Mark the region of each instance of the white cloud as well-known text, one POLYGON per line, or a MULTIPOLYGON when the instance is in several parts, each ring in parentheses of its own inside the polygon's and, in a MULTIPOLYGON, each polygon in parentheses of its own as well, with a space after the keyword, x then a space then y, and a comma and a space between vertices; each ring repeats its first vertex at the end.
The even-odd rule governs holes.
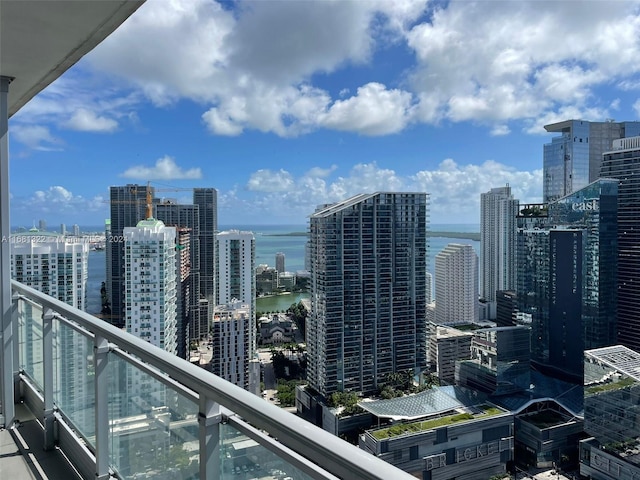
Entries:
MULTIPOLYGON (((139 103, 140 95, 135 93, 123 93, 116 89, 96 85, 93 79, 73 69, 58 79, 23 107, 12 119, 12 131, 33 130, 34 125, 40 126, 45 125, 48 131, 54 128, 60 131, 66 129, 86 132, 103 133, 113 132, 118 128, 120 119, 135 126, 137 115, 133 108, 139 103)), ((19 136, 15 139, 30 147, 29 138, 19 136)))
POLYGON ((617 106, 599 95, 598 87, 613 87, 624 91, 638 88, 640 45, 640 13, 635 2, 615 2, 615 9, 605 2, 476 2, 458 1, 429 3, 425 0, 346 2, 335 1, 259 2, 241 0, 228 7, 211 0, 147 1, 128 21, 87 56, 92 84, 76 90, 63 83, 52 86, 50 95, 23 110, 63 126, 92 124, 99 132, 116 128, 114 123, 129 119, 142 94, 157 106, 166 106, 186 97, 199 103, 204 126, 215 135, 237 136, 250 129, 286 137, 300 135, 319 129, 332 129, 366 135, 396 134, 414 123, 473 122, 493 127, 492 134, 505 134, 514 120, 534 125, 540 117, 557 117, 563 110, 603 115, 585 120, 602 120, 617 106), (374 63, 390 44, 409 51, 390 74, 374 63), (99 78, 120 79, 119 89, 103 90, 94 88, 99 78), (82 109, 96 114, 82 123, 72 115, 82 109), (91 91, 97 91, 109 100, 102 105, 91 91), (346 78, 363 78, 359 87, 346 78))
POLYGON ((321 116, 321 124, 330 128, 360 133, 366 135, 381 135, 399 132, 408 124, 412 116, 412 95, 408 92, 395 89, 388 91, 384 85, 377 83, 370 83, 358 89, 356 95, 344 100, 338 100, 331 106, 326 115, 321 116))
POLYGON ((318 205, 337 202, 360 193, 372 193, 378 191, 389 191, 426 192, 430 194, 431 221, 435 223, 448 223, 452 217, 461 223, 479 223, 480 194, 506 184, 511 185, 514 196, 522 202, 539 202, 542 189, 542 170, 520 171, 491 160, 478 164, 461 165, 450 159, 445 159, 436 168, 418 171, 410 175, 400 175, 394 169, 380 167, 375 163, 361 163, 356 165, 345 175, 332 179, 314 175, 315 168, 298 178, 283 170, 277 172, 262 170, 255 172, 251 177, 249 189, 257 193, 251 198, 241 200, 234 194, 220 194, 228 200, 220 203, 221 215, 225 217, 225 209, 240 208, 255 213, 256 218, 279 218, 284 214, 298 219, 312 213, 318 205), (288 205, 285 213, 281 205, 288 205))
POLYGON ((193 168, 185 170, 178 166, 172 157, 166 155, 158 159, 153 167, 139 165, 131 167, 119 176, 126 178, 142 180, 171 180, 194 179, 198 179, 202 178, 202 173, 200 168, 193 168))
POLYGON ((492 129, 490 133, 493 136, 501 136, 508 135, 511 131, 507 125, 495 125, 492 129))
POLYGON ((640 52, 640 21, 633 2, 619 2, 614 9, 604 2, 480 2, 474 3, 452 1, 445 7, 434 7, 432 21, 415 25, 407 35, 408 45, 416 51, 418 62, 412 77, 412 85, 421 101, 428 100, 428 105, 420 109, 422 121, 437 122, 442 115, 454 121, 508 121, 521 118, 532 122, 539 116, 548 116, 570 107, 582 111, 598 109, 598 99, 594 92, 595 87, 617 79, 619 84, 628 88, 637 83, 629 81, 640 69, 630 60, 640 52), (556 34, 561 31, 561 41, 556 34))
POLYGON ((244 128, 237 119, 231 117, 230 113, 224 113, 218 108, 215 107, 210 109, 201 116, 210 131, 215 134, 227 136, 235 136, 239 135, 243 132, 244 128))
POLYGON ((75 195, 68 189, 60 185, 52 186, 45 190, 37 190, 27 197, 17 195, 12 197, 11 205, 12 215, 23 218, 32 218, 34 221, 41 218, 47 218, 47 216, 55 215, 59 218, 66 216, 73 219, 80 212, 86 213, 91 212, 107 211, 107 206, 102 196, 96 196, 92 198, 85 198, 79 195, 75 195))
POLYGON ((61 150, 62 140, 52 135, 48 127, 41 125, 30 125, 16 124, 11 127, 11 139, 23 144, 29 148, 34 150, 47 151, 57 151, 61 150))
POLYGON ((309 170, 305 175, 306 177, 313 178, 325 178, 327 177, 338 168, 337 165, 332 165, 328 168, 314 167, 309 170))
POLYGON ((492 188, 508 184, 512 186, 512 194, 522 202, 541 202, 540 193, 542 189, 542 171, 518 171, 511 167, 489 160, 481 164, 460 165, 450 158, 441 162, 437 169, 417 172, 411 179, 414 188, 420 191, 426 191, 430 193, 431 207, 435 223, 448 223, 440 220, 448 218, 462 218, 473 219, 473 223, 479 223, 480 195, 492 188))
POLYGON ((285 192, 292 188, 293 184, 293 178, 290 173, 282 169, 276 172, 266 169, 261 169, 251 175, 247 184, 247 188, 251 191, 264 192, 285 192))
POLYGON ((85 108, 81 108, 72 114, 71 118, 65 123, 65 126, 73 130, 93 132, 114 132, 118 127, 118 122, 112 119, 103 116, 99 116, 94 112, 85 108))

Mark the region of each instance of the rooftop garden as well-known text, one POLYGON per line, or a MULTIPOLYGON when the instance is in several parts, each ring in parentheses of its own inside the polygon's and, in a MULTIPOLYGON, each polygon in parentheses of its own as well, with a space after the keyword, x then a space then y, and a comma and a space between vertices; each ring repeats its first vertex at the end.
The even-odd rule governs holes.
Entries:
POLYGON ((501 409, 487 405, 483 405, 478 408, 482 411, 474 414, 470 413, 457 413, 422 421, 418 421, 396 424, 386 428, 370 432, 376 439, 381 440, 398 436, 432 430, 440 427, 452 425, 466 421, 498 415, 504 413, 501 409))
POLYGON ((634 378, 630 377, 626 377, 616 382, 612 382, 604 384, 590 386, 586 387, 586 393, 590 394, 601 393, 603 392, 621 389, 638 383, 634 378))

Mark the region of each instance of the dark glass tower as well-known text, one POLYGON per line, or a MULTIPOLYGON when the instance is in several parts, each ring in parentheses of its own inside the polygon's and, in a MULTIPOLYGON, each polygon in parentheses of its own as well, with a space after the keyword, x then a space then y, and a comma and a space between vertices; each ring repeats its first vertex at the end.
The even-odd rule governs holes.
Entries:
POLYGON ((614 144, 614 150, 603 154, 602 176, 619 179, 618 204, 618 244, 619 248, 618 289, 618 339, 619 343, 630 348, 636 352, 640 352, 640 137, 617 140, 614 144))
POLYGON ((426 304, 427 193, 376 193, 358 195, 336 204, 320 208, 310 216, 311 313, 307 322, 308 380, 311 387, 321 394, 326 396, 338 391, 353 391, 368 394, 377 392, 378 384, 387 373, 422 370, 426 367, 426 304))
POLYGON ((530 318, 532 330, 532 363, 546 373, 574 383, 582 383, 582 355, 584 350, 611 345, 616 342, 617 274, 617 204, 618 182, 610 179, 601 179, 548 205, 548 217, 541 215, 534 224, 528 216, 519 217, 519 223, 530 222, 527 227, 518 230, 518 271, 517 294, 519 311, 530 318))
POLYGON ((149 195, 153 198, 154 188, 135 184, 130 184, 123 186, 110 186, 110 227, 106 232, 106 263, 107 280, 106 284, 107 290, 107 297, 110 304, 111 311, 110 318, 104 318, 119 327, 124 326, 123 313, 124 245, 123 229, 127 227, 135 227, 138 222, 146 218, 147 188, 151 189, 149 195))
MULTIPOLYGON (((193 192, 193 203, 199 207, 199 219, 200 229, 199 233, 200 255, 199 259, 200 291, 200 295, 208 300, 210 313, 212 312, 215 305, 217 305, 217 271, 216 248, 216 235, 218 231, 217 196, 217 190, 213 188, 195 188, 193 192)), ((205 320, 201 319, 201 331, 206 332, 209 320, 209 314, 205 320)))

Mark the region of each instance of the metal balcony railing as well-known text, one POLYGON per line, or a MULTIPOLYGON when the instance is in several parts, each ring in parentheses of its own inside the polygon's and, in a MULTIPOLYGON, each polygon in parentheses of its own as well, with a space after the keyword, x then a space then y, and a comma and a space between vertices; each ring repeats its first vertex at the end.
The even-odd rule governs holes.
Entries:
POLYGON ((17 386, 16 401, 23 401, 40 419, 44 427, 44 448, 59 446, 84 478, 105 478, 236 479, 393 479, 414 478, 397 468, 236 386, 206 371, 86 313, 19 283, 12 281, 12 324, 17 346, 14 350, 17 386))

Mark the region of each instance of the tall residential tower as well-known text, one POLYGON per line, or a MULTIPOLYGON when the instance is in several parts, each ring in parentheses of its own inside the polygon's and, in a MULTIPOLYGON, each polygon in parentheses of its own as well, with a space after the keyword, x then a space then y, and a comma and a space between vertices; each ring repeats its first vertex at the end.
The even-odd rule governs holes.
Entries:
POLYGON ((518 200, 513 198, 509 185, 504 187, 494 188, 488 192, 481 194, 481 219, 480 288, 480 297, 489 302, 490 316, 491 320, 496 318, 496 292, 502 290, 511 290, 515 284, 515 252, 516 218, 518 211, 518 200))
POLYGON ((128 227, 124 229, 124 274, 123 285, 126 293, 123 306, 125 323, 128 332, 145 340, 154 345, 174 354, 177 354, 177 334, 176 330, 177 302, 176 228, 167 227, 159 220, 149 218, 138 223, 136 227, 128 227))
POLYGON ((640 212, 640 137, 616 140, 612 150, 604 154, 602 168, 602 176, 619 179, 618 196, 618 316, 618 342, 623 345, 640 353, 640 212))
POLYGON ((451 243, 435 256, 435 297, 436 301, 435 316, 435 323, 442 325, 450 325, 472 323, 479 319, 478 274, 478 257, 471 245, 451 243))
MULTIPOLYGON (((217 190, 213 188, 194 188, 193 195, 193 203, 199 207, 199 255, 200 293, 208 302, 211 311, 218 302, 217 296, 217 286, 216 237, 218 230, 217 195, 217 190)), ((207 328, 210 316, 207 315, 206 324, 201 318, 201 330, 207 328)))
MULTIPOLYGON (((223 314, 217 307, 215 317, 219 312, 218 320, 224 318, 230 321, 234 318, 244 325, 242 333, 238 329, 238 323, 229 324, 219 323, 213 329, 220 335, 229 335, 240 336, 238 340, 230 339, 215 339, 214 345, 246 345, 246 347, 234 351, 242 352, 236 361, 247 363, 252 360, 256 351, 256 292, 255 269, 255 238, 252 232, 233 230, 217 233, 217 240, 218 270, 219 274, 217 298, 220 306, 228 306, 233 311, 232 305, 241 305, 244 320, 239 319, 232 314, 223 314)), ((246 387, 249 377, 244 377, 232 380, 246 387)), ((249 372, 249 365, 240 365, 235 369, 239 372, 249 372)), ((214 373, 223 367, 214 363, 212 366, 214 373)))
POLYGON ((379 193, 361 194, 333 205, 321 207, 310 217, 310 235, 311 310, 307 322, 308 380, 311 387, 325 397, 339 391, 354 391, 368 394, 377 393, 379 383, 389 372, 420 371, 426 367, 425 315, 428 199, 426 193, 379 193))

